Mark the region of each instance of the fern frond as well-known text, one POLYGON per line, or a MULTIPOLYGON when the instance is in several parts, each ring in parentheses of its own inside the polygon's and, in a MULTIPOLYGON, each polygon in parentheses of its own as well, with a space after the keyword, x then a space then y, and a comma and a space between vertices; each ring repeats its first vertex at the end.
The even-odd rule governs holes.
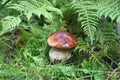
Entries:
POLYGON ((88 55, 91 62, 95 62, 101 58, 103 56, 104 56, 103 52, 101 51, 97 52, 96 50, 95 52, 93 48, 96 46, 92 46, 85 42, 83 39, 79 38, 78 40, 78 44, 75 49, 75 50, 79 50, 78 51, 83 54, 80 55, 84 54, 87 54, 88 55))
POLYGON ((13 4, 8 8, 11 8, 21 12, 23 12, 24 16, 25 14, 28 20, 32 17, 33 14, 38 16, 39 17, 42 15, 46 18, 51 21, 52 20, 52 16, 51 12, 54 12, 60 15, 61 16, 62 16, 62 12, 58 9, 52 6, 52 5, 49 1, 45 0, 41 1, 42 0, 32 0, 28 1, 21 1, 17 4, 13 4))
POLYGON ((120 21, 120 6, 119 8, 120 4, 120 1, 116 0, 115 1, 113 0, 109 0, 103 1, 105 0, 99 0, 101 1, 97 2, 97 7, 96 7, 98 11, 97 12, 98 16, 100 17, 104 16, 105 18, 108 17, 112 19, 110 20, 117 20, 115 21, 119 23, 120 21))
POLYGON ((91 40, 91 43, 94 39, 94 34, 96 31, 96 27, 98 23, 97 20, 96 12, 95 11, 94 4, 90 1, 85 1, 81 0, 73 4, 73 6, 76 10, 76 11, 78 14, 78 19, 81 23, 81 26, 86 34, 88 35, 91 40))
POLYGON ((3 18, 1 22, 2 24, 2 29, 0 33, 0 35, 1 35, 12 30, 14 30, 18 25, 19 27, 19 25, 21 21, 22 20, 18 17, 8 16, 4 18, 3 18))
POLYGON ((79 38, 78 40, 78 44, 75 49, 75 50, 79 50, 79 52, 84 51, 88 51, 89 49, 89 43, 88 45, 85 41, 84 42, 82 38, 79 38))
POLYGON ((101 26, 96 34, 96 38, 98 42, 99 40, 99 44, 100 42, 102 49, 103 47, 104 53, 109 53, 107 52, 111 50, 112 52, 111 48, 113 48, 115 50, 117 48, 118 44, 117 40, 116 42, 117 36, 116 32, 112 24, 108 23, 110 24, 106 23, 104 25, 106 26, 101 26), (108 25, 105 25, 106 24, 108 25))

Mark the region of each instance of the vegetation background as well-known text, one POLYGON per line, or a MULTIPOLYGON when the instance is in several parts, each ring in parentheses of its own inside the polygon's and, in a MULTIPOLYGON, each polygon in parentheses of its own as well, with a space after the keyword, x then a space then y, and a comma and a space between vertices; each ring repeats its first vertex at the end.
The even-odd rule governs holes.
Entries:
POLYGON ((120 80, 120 0, 0 0, 0 80, 120 80), (50 48, 47 43, 47 36, 53 32, 60 30, 67 31, 73 34, 77 37, 78 43, 76 47, 72 49, 72 58, 65 62, 61 62, 57 64, 51 63, 48 56, 49 50, 50 48))

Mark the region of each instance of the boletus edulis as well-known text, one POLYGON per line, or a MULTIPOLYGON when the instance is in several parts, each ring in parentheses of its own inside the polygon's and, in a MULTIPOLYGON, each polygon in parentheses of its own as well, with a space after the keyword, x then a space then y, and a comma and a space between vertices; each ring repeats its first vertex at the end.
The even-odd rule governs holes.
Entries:
POLYGON ((69 59, 70 59, 71 55, 71 53, 70 49, 76 46, 77 42, 77 41, 76 37, 72 34, 68 32, 64 31, 58 31, 56 32, 55 32, 50 35, 49 34, 48 41, 48 45, 52 47, 51 48, 49 52, 50 61, 54 62, 59 61, 65 61, 69 59))

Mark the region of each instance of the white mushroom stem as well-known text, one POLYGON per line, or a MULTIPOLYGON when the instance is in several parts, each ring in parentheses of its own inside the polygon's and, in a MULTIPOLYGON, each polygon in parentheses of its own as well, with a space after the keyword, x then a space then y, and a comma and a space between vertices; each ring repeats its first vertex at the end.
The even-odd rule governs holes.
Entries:
POLYGON ((78 0, 72 0, 73 4, 74 3, 78 0))
POLYGON ((71 55, 71 53, 69 49, 64 49, 54 48, 52 47, 49 53, 50 60, 53 62, 58 61, 66 61, 66 60, 70 59, 71 55))

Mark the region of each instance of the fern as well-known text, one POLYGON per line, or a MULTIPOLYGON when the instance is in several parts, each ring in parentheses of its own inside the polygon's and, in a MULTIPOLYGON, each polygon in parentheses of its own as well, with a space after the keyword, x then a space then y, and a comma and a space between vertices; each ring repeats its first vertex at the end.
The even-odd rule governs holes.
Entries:
POLYGON ((79 50, 79 52, 84 51, 86 51, 88 53, 90 48, 89 47, 89 43, 88 45, 85 41, 84 42, 82 38, 78 38, 78 43, 75 49, 75 50, 79 50))
POLYGON ((105 54, 109 53, 110 50, 110 54, 113 50, 114 52, 116 48, 117 50, 118 42, 115 40, 117 39, 117 35, 115 30, 113 26, 113 23, 109 23, 105 22, 104 24, 103 22, 99 29, 97 33, 96 34, 96 40, 100 43, 101 47, 104 51, 105 54), (103 27, 103 25, 104 25, 104 26, 103 27))
POLYGON ((28 20, 32 17, 33 14, 38 16, 39 17, 42 15, 49 20, 52 21, 52 13, 50 12, 54 12, 60 15, 61 16, 62 16, 62 12, 58 9, 52 6, 52 5, 49 1, 45 0, 41 1, 42 0, 32 0, 28 1, 21 1, 17 4, 13 4, 8 8, 11 8, 21 12, 22 13, 23 11, 24 16, 25 14, 28 20))
POLYGON ((0 33, 0 35, 4 34, 5 33, 13 30, 17 27, 18 27, 21 21, 22 20, 18 17, 8 16, 4 18, 3 18, 1 22, 2 24, 2 29, 0 33))
POLYGON ((112 19, 110 20, 116 20, 117 24, 118 23, 120 22, 120 6, 119 8, 120 4, 120 1, 118 0, 113 1, 115 0, 109 0, 103 1, 105 0, 101 0, 97 2, 96 1, 97 6, 98 7, 96 7, 98 11, 97 12, 98 16, 101 18, 103 15, 105 18, 108 17, 112 19))
POLYGON ((87 42, 80 38, 78 38, 78 43, 75 49, 75 51, 80 51, 78 52, 82 55, 87 55, 84 57, 88 56, 90 61, 94 63, 95 62, 99 61, 103 56, 105 56, 103 52, 103 50, 97 51, 96 51, 93 49, 97 46, 93 45, 95 46, 91 45, 90 46, 87 42))
MULTIPOLYGON (((103 25, 98 28, 99 30, 97 34, 97 36, 100 38, 96 39, 100 42, 102 49, 103 49, 105 54, 111 54, 115 53, 113 54, 120 52, 117 50, 119 46, 119 41, 117 41, 119 35, 116 34, 116 30, 115 30, 114 26, 117 26, 112 24, 114 23, 111 24, 110 22, 105 22, 105 24, 103 20, 102 23, 103 25)), ((119 24, 120 22, 120 1, 118 0, 113 1, 115 0, 100 0, 95 2, 96 6, 97 14, 100 19, 104 17, 105 18, 110 18, 111 20, 112 22, 114 19, 115 23, 119 24)))
POLYGON ((96 11, 94 7, 94 4, 90 1, 85 1, 81 0, 73 4, 73 6, 76 10, 76 11, 78 14, 78 19, 81 23, 81 27, 82 27, 85 33, 87 33, 87 34, 90 38, 91 42, 91 44, 94 39, 94 34, 96 31, 96 27, 98 23, 97 20, 96 12, 94 11, 96 11))

